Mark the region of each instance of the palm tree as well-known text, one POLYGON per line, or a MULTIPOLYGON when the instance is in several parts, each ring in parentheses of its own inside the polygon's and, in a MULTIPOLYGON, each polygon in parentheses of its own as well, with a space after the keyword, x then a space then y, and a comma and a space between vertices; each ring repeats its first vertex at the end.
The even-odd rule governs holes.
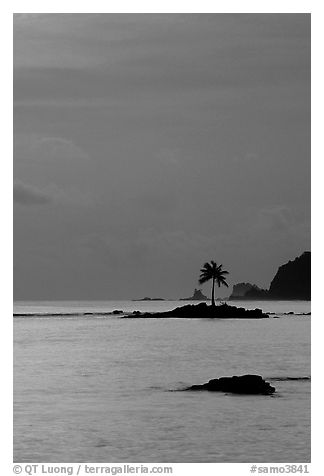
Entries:
POLYGON ((199 284, 203 284, 208 281, 212 279, 212 306, 215 306, 215 282, 217 282, 219 288, 221 285, 228 286, 225 275, 228 274, 228 271, 222 269, 223 265, 222 264, 218 266, 212 259, 210 263, 206 262, 201 270, 201 272, 199 280, 199 284))

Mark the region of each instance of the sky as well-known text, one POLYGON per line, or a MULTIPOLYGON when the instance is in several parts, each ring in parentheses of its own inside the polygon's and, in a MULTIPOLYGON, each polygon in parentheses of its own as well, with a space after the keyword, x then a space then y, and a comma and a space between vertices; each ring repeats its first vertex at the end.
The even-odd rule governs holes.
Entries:
MULTIPOLYGON (((16 300, 132 299, 146 296, 172 298, 188 296, 198 284, 199 271, 205 261, 214 260, 229 271, 229 286, 244 281, 268 288, 279 266, 310 248, 310 15, 306 14, 14 14, 14 296, 16 300)), ((217 296, 228 296, 228 289, 217 290, 217 296)), ((210 293, 208 283, 202 291, 210 293)))

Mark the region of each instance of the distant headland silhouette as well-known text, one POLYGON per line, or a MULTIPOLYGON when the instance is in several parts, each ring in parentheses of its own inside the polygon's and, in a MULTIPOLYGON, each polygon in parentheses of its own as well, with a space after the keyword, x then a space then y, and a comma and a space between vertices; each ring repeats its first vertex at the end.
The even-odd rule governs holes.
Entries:
POLYGON ((306 251, 293 260, 286 263, 279 267, 276 274, 271 282, 269 290, 259 288, 257 285, 248 283, 239 283, 233 286, 233 291, 229 298, 231 300, 311 300, 311 251, 306 251))
MULTIPOLYGON (((255 300, 311 300, 311 251, 305 251, 298 257, 280 266, 270 284, 269 289, 263 289, 256 285, 248 282, 242 282, 234 284, 232 294, 228 297, 215 297, 215 285, 228 287, 226 280, 227 271, 223 270, 222 265, 218 265, 213 261, 204 264, 199 280, 199 284, 203 284, 208 281, 212 281, 212 287, 211 298, 205 295, 199 288, 195 288, 192 296, 177 299, 181 301, 210 301, 214 307, 216 301, 255 300)), ((167 299, 159 297, 145 297, 140 299, 133 299, 133 301, 171 301, 175 299, 167 299)))

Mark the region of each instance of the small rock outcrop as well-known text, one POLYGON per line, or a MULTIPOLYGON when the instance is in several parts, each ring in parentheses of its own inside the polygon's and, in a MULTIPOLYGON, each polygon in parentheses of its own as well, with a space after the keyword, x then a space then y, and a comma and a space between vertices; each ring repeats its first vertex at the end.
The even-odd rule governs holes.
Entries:
POLYGON ((211 300, 206 296, 204 295, 200 289, 196 289, 195 287, 193 295, 190 297, 179 299, 182 301, 192 301, 190 300, 197 301, 206 301, 211 300))
POLYGON ((227 392, 239 394, 258 394, 267 395, 271 394, 275 392, 275 388, 273 387, 260 376, 258 375, 241 375, 243 376, 223 377, 216 379, 212 379, 207 383, 200 385, 193 385, 185 390, 194 390, 196 391, 205 390, 213 392, 227 392))

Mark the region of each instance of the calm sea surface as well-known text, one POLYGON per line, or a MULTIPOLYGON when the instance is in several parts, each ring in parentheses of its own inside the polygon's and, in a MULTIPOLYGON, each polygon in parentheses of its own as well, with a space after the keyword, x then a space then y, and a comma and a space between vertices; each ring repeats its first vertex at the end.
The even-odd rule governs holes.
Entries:
POLYGON ((13 312, 26 315, 14 319, 14 462, 288 462, 310 462, 310 379, 310 357, 310 316, 296 315, 310 311, 310 302, 268 302, 232 303, 276 313, 279 317, 260 320, 129 319, 99 314, 117 309, 154 311, 170 309, 185 303, 173 302, 16 302, 13 312), (180 391, 186 386, 205 382, 212 378, 245 373, 260 374, 274 385, 278 391, 272 396, 243 396, 218 393, 180 391), (283 315, 291 310, 295 315, 283 315), (301 380, 288 380, 293 377, 301 380))

